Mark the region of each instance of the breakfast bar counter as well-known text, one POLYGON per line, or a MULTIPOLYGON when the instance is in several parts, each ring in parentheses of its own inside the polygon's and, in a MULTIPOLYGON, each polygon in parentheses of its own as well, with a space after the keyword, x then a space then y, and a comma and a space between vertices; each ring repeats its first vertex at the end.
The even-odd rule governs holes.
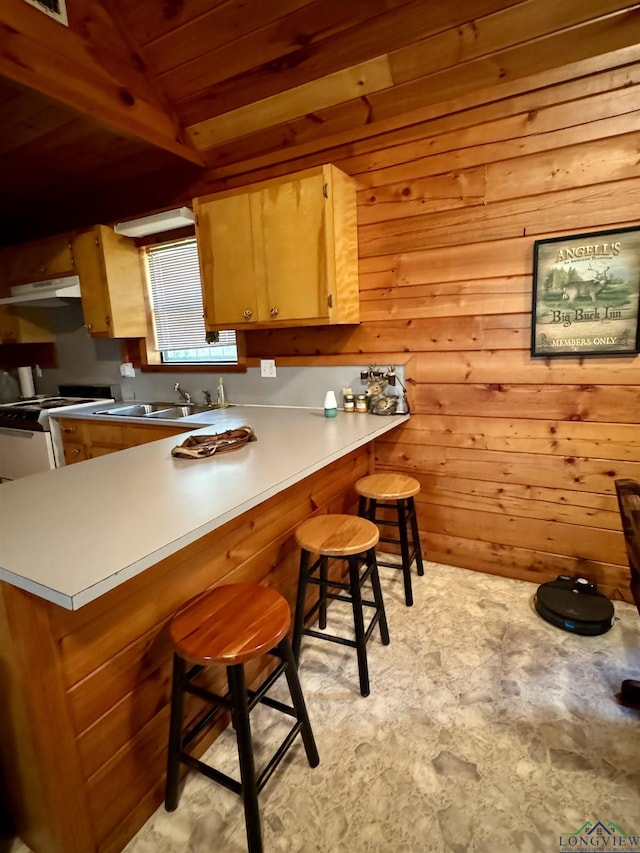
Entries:
MULTIPOLYGON (((339 412, 335 419, 325 419, 321 410, 254 406, 240 406, 198 415, 203 426, 196 434, 214 433, 245 424, 253 428, 258 439, 240 449, 202 459, 172 458, 171 451, 189 432, 0 486, 0 689, 5 700, 0 715, 2 759, 5 775, 10 767, 12 803, 19 835, 36 853, 78 853, 120 850, 162 801, 172 653, 166 627, 173 613, 193 596, 221 582, 256 581, 277 587, 293 606, 296 590, 298 557, 293 532, 300 522, 314 513, 356 511, 355 481, 372 470, 372 441, 408 420, 404 415, 384 417, 339 412)), ((200 701, 193 696, 187 714, 197 715, 200 701)))

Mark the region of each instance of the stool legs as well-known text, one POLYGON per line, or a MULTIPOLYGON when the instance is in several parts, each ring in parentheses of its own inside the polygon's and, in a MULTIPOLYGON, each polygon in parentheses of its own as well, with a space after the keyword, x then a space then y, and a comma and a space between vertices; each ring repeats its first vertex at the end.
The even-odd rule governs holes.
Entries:
POLYGON ((410 497, 408 500, 409 512, 409 516, 412 530, 412 534, 415 551, 417 570, 419 576, 424 576, 424 570, 421 545, 417 521, 417 516, 414 498, 410 497))
POLYGON ((349 557, 348 561, 349 567, 350 586, 355 632, 355 642, 357 655, 361 696, 368 696, 370 692, 366 646, 366 641, 359 573, 359 562, 357 557, 349 557))
POLYGON ((405 602, 407 606, 413 606, 413 598, 411 578, 411 568, 408 537, 407 533, 405 501, 401 499, 397 499, 397 512, 402 564, 402 568, 405 594, 405 602))
POLYGON ((380 581, 375 550, 375 547, 368 552, 369 565, 372 565, 371 578, 372 588, 379 618, 379 623, 382 645, 389 645, 390 640, 380 581))
POLYGON ((294 618, 294 628, 292 648, 294 658, 297 666, 299 665, 301 642, 304 628, 307 584, 307 579, 309 574, 310 560, 311 556, 309 552, 303 549, 301 552, 296 607, 294 618))
MULTIPOLYGON (((395 509, 397 520, 385 522, 398 528, 399 539, 381 537, 380 542, 394 543, 400 545, 402 571, 406 606, 413 606, 411 571, 411 546, 413 546, 417 572, 419 576, 424 576, 424 568, 414 498, 398 499, 391 503, 384 503, 374 498, 367 498, 362 494, 359 499, 359 515, 379 525, 384 525, 385 521, 377 518, 378 508, 395 509), (408 536, 408 524, 411 529, 411 542, 408 536)), ((394 568, 398 568, 397 564, 378 561, 378 565, 394 568)))
POLYGON ((170 721, 165 805, 166 811, 173 811, 177 808, 178 800, 179 770, 179 759, 182 743, 182 726, 184 703, 183 683, 186 669, 185 661, 174 653, 173 662, 172 691, 171 696, 170 721))
POLYGON ((258 796, 250 728, 248 704, 243 665, 238 664, 227 667, 227 674, 233 706, 233 719, 237 739, 241 784, 241 795, 244 803, 245 821, 249 853, 262 853, 263 848, 262 843, 258 802, 258 796))
POLYGON ((317 767, 320 760, 307 711, 291 646, 289 640, 285 637, 280 643, 278 648, 283 660, 286 664, 285 673, 294 709, 298 720, 308 762, 311 767, 317 767))

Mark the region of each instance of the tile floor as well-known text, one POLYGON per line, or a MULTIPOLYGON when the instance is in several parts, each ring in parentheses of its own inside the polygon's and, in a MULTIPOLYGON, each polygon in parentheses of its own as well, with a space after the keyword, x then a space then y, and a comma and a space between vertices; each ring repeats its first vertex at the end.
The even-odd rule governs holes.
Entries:
MULTIPOLYGON (((614 821, 625 833, 640 832, 640 714, 617 704, 614 698, 623 677, 640 676, 640 619, 634 606, 616 603, 616 623, 608 634, 591 638, 572 635, 544 623, 531 607, 535 585, 428 563, 424 578, 414 578, 415 607, 405 608, 399 572, 381 570, 392 643, 384 648, 375 634, 369 645, 371 696, 360 698, 354 650, 308 638, 303 641, 301 677, 321 758, 320 767, 309 769, 301 743, 294 748, 260 796, 265 853, 457 853, 558 852, 560 836, 576 831, 587 821, 614 821)), ((161 807, 126 848, 126 853, 237 853, 246 849, 242 807, 237 797, 202 777, 188 776, 177 812, 168 815, 161 807)), ((260 706, 252 717, 257 752, 263 755, 279 731, 273 712, 260 706)), ((233 761, 233 739, 225 736, 212 748, 218 764, 233 761)), ((348 616, 348 605, 335 604, 330 610, 329 629, 348 616)), ((14 841, 11 853, 24 853, 24 846, 14 841)))

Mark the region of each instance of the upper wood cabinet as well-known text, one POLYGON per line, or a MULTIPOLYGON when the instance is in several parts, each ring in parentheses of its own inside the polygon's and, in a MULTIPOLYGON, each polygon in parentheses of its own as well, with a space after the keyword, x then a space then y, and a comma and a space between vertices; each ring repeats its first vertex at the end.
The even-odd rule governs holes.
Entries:
POLYGON ((76 270, 80 278, 83 311, 86 327, 92 336, 121 338, 145 336, 147 332, 143 275, 138 249, 132 240, 117 234, 107 226, 97 225, 93 229, 79 233, 74 237, 72 246, 76 270))
POLYGON ((359 322, 356 202, 355 180, 331 165, 325 165, 292 175, 197 199, 194 204, 206 326, 207 330, 265 328, 359 322))
POLYGON ((9 295, 10 286, 68 276, 76 273, 70 238, 67 233, 56 236, 14 246, 6 247, 0 250, 0 287, 4 295, 9 295))

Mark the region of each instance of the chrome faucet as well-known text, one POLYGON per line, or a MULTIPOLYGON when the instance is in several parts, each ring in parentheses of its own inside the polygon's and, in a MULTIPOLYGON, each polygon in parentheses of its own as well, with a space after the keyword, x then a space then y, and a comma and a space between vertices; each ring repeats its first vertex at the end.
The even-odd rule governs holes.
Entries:
POLYGON ((174 389, 180 396, 182 400, 188 404, 192 402, 190 393, 185 391, 180 387, 180 383, 176 382, 174 389))
POLYGON ((207 407, 211 408, 212 406, 212 399, 211 392, 205 389, 204 389, 202 393, 203 393, 207 407))

